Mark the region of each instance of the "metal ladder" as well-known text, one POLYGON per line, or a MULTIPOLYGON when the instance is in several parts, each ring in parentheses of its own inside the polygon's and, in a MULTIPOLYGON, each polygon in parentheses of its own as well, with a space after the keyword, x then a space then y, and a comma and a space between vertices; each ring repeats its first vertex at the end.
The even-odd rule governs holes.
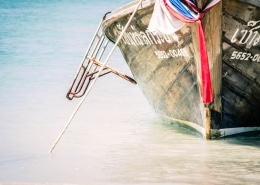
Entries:
POLYGON ((109 12, 105 14, 103 18, 99 24, 97 29, 94 35, 86 52, 77 72, 71 85, 71 86, 68 91, 66 96, 70 101, 74 98, 79 98, 83 96, 91 86, 92 83, 94 83, 96 78, 100 77, 112 72, 113 73, 125 79, 132 83, 136 84, 136 81, 130 77, 102 63, 100 61, 104 53, 107 48, 109 41, 102 30, 102 24, 106 16, 109 12))
POLYGON ((85 55, 72 84, 67 94, 67 98, 71 100, 75 97, 82 97, 82 98, 70 117, 67 123, 51 147, 49 153, 51 154, 55 147, 58 143, 62 137, 68 127, 85 99, 92 88, 98 77, 103 76, 111 72, 131 82, 136 84, 136 81, 130 77, 127 76, 106 65, 110 57, 117 46, 126 30, 130 24, 139 7, 141 6, 143 0, 139 0, 134 11, 128 21, 123 30, 118 37, 115 43, 104 62, 104 63, 99 62, 99 60, 103 54, 106 48, 109 41, 106 38, 102 30, 101 26, 107 14, 103 18, 91 42, 88 50, 87 50, 85 55), (97 40, 96 44, 93 43, 97 40))

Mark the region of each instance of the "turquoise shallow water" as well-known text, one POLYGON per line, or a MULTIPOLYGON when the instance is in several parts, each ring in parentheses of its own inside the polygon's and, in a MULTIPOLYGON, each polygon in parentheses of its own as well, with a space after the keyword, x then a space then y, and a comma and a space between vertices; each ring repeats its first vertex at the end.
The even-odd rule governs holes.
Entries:
MULTIPOLYGON (((64 97, 67 91, 90 40, 100 20, 105 13, 127 2, 126 0, 110 1, 56 0, 51 1, 43 0, 6 1, 0 0, 0 170, 0 184, 52 184, 172 184, 191 185, 260 184, 260 136, 242 137, 211 141, 205 141, 197 135, 179 127, 163 123, 154 113, 144 98, 137 85, 133 85, 111 74, 105 77, 100 78, 74 119, 72 123, 55 149, 52 155, 48 154, 49 149, 65 125, 79 100, 69 101, 64 97)), ((127 74, 132 75, 117 49, 108 64, 127 74)))

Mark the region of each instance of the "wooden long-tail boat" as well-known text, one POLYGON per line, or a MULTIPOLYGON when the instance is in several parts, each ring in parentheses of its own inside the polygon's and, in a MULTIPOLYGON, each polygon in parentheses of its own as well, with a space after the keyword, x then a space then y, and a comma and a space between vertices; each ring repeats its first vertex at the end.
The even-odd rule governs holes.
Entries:
MULTIPOLYGON (((119 8, 106 15, 101 24, 101 28, 104 38, 116 44, 120 49, 123 56, 131 71, 135 81, 126 75, 118 74, 133 82, 137 82, 143 93, 158 115, 169 121, 185 125, 198 131, 206 139, 222 137, 242 133, 260 131, 260 0, 224 0, 216 2, 210 9, 205 10, 213 0, 199 0, 195 2, 186 0, 174 0, 179 4, 186 7, 188 11, 194 11, 197 17, 193 19, 187 18, 183 15, 179 16, 178 12, 167 5, 168 0, 144 0, 142 1, 134 1, 119 8), (178 20, 173 26, 180 24, 176 31, 162 28, 168 24, 169 20, 159 19, 164 4, 163 10, 167 9, 174 20, 178 20), (161 9, 161 12, 156 11, 155 7, 161 9), (165 31, 165 33, 156 31, 156 29, 165 31), (157 19, 157 29, 155 23, 157 19)), ((97 53, 83 59, 100 67, 103 74, 98 73, 97 77, 107 73, 103 70, 116 73, 109 67, 98 63, 97 53)), ((70 100, 77 95, 78 86, 70 88, 67 96, 70 100)), ((90 81, 97 72, 89 73, 90 81)), ((82 91, 87 91, 87 85, 82 91)), ((81 69, 85 71, 86 66, 81 69)))

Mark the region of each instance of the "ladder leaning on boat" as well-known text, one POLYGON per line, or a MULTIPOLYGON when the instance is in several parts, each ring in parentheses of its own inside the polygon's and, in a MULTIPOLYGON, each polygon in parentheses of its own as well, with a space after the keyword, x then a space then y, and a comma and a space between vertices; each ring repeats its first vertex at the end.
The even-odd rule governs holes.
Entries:
POLYGON ((73 119, 77 112, 89 93, 99 76, 103 76, 111 72, 131 82, 136 84, 136 81, 130 77, 121 73, 114 69, 106 65, 117 46, 121 40, 123 36, 130 24, 134 16, 142 3, 143 0, 139 0, 138 4, 137 4, 135 9, 131 15, 127 23, 117 39, 104 62, 104 63, 99 62, 99 61, 103 54, 106 48, 109 41, 106 37, 101 28, 101 26, 107 14, 103 17, 93 38, 81 64, 70 88, 67 94, 67 99, 73 99, 73 97, 82 97, 81 101, 79 102, 71 116, 61 132, 49 150, 50 155, 60 140, 73 119), (97 40, 96 44, 93 43, 97 40), (91 53, 89 57, 89 53, 91 53))
POLYGON ((86 52, 72 83, 72 84, 67 93, 66 97, 70 100, 74 98, 79 98, 84 96, 88 89, 90 90, 92 85, 95 81, 96 78, 100 77, 112 72, 113 73, 125 79, 132 83, 136 84, 136 81, 132 78, 107 65, 104 63, 100 62, 101 59, 104 53, 107 48, 109 41, 103 32, 101 27, 104 19, 105 19, 107 14, 111 12, 107 12, 104 16, 99 25, 86 52))

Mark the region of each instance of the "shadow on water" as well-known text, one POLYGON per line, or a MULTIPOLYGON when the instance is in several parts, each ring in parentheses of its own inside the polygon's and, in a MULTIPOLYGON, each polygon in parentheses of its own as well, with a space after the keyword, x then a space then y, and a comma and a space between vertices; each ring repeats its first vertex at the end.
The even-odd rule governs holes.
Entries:
MULTIPOLYGON (((237 134, 233 135, 224 137, 222 138, 212 139, 211 141, 217 142, 219 141, 223 143, 230 144, 234 145, 247 146, 258 148, 260 148, 260 132, 258 131, 254 131, 256 132, 252 132, 237 134)), ((166 120, 160 120, 162 125, 163 125, 169 129, 174 130, 174 131, 186 136, 190 137, 194 137, 196 139, 200 139, 204 140, 203 136, 197 131, 196 130, 184 125, 181 125, 177 123, 165 121, 166 120)))
POLYGON ((253 147, 260 148, 260 132, 250 132, 248 133, 238 134, 230 136, 228 136, 224 138, 218 139, 230 144, 240 145, 249 146, 253 147))
POLYGON ((37 160, 45 159, 49 157, 50 159, 50 155, 46 154, 42 154, 42 155, 25 156, 20 156, 11 158, 1 159, 0 162, 0 166, 3 165, 7 165, 13 163, 28 161, 37 160))

